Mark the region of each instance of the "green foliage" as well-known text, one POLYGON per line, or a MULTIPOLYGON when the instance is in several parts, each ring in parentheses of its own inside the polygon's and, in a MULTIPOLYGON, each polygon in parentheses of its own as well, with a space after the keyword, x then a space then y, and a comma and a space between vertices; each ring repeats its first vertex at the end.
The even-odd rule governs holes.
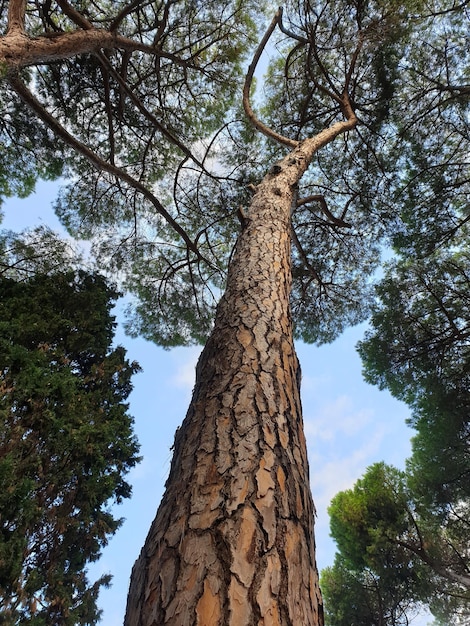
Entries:
POLYGON ((392 584, 378 575, 368 568, 358 570, 348 566, 342 556, 337 553, 333 566, 322 570, 320 581, 325 609, 325 626, 351 626, 351 624, 363 626, 408 626, 415 611, 420 607, 410 596, 410 588, 407 580, 394 580, 392 584))
MULTIPOLYGON (((264 27, 264 3, 242 0, 222 4, 216 1, 174 0, 159 3, 75 2, 73 6, 93 27, 113 29, 136 45, 67 58, 31 67, 21 76, 57 123, 60 143, 7 88, 0 104, 0 132, 5 148, 4 193, 28 193, 38 176, 64 174, 68 183, 57 200, 56 211, 72 235, 92 240, 97 263, 115 273, 135 296, 128 327, 166 346, 202 341, 207 333, 239 226, 233 217, 238 208, 250 206, 249 185, 256 185, 286 149, 256 134, 241 118, 239 97, 244 69, 264 27), (12 167, 21 159, 21 177, 12 167), (85 160, 83 145, 94 158, 85 160)), ((402 2, 335 0, 290 1, 284 7, 282 32, 278 27, 264 53, 272 58, 255 96, 259 117, 275 131, 294 141, 312 136, 345 117, 345 97, 358 118, 358 127, 320 149, 298 188, 299 203, 293 210, 294 239, 292 308, 298 337, 311 342, 331 341, 348 325, 367 319, 373 300, 373 283, 385 244, 415 258, 455 244, 468 218, 469 69, 467 7, 444 0, 402 2)), ((78 26, 55 3, 28 8, 28 27, 36 37, 73 30, 78 26)))
POLYGON ((63 172, 63 161, 60 144, 50 131, 42 124, 32 117, 28 110, 15 94, 1 90, 0 98, 0 205, 4 198, 15 196, 23 198, 31 194, 34 190, 36 182, 39 178, 46 180, 57 180, 63 172))
MULTIPOLYGON (((390 264, 376 291, 378 298, 371 321, 373 329, 367 333, 364 341, 359 344, 359 351, 363 359, 367 380, 382 387, 387 387, 399 398, 413 405, 419 404, 419 397, 424 389, 430 390, 436 378, 440 378, 444 388, 458 390, 460 380, 465 377, 469 354, 468 338, 469 334, 468 308, 470 303, 468 292, 470 284, 470 257, 465 233, 456 243, 460 246, 451 250, 439 250, 421 260, 399 260, 390 264)), ((466 378, 462 383, 467 386, 466 378)))
POLYGON ((341 594, 349 594, 349 585, 364 587, 357 598, 360 610, 368 612, 377 605, 386 624, 406 624, 412 612, 425 603, 436 616, 451 612, 456 618, 470 610, 470 584, 468 554, 468 501, 448 503, 452 513, 445 519, 421 504, 419 491, 415 494, 412 490, 414 476, 411 480, 407 474, 380 462, 371 466, 352 489, 338 493, 333 499, 329 509, 331 533, 337 544, 339 553, 334 567, 329 569, 324 576, 326 587, 325 594, 330 603, 330 626, 339 626, 343 623, 339 616, 344 615, 345 601, 341 594), (404 621, 392 621, 397 617, 396 610, 404 621), (383 602, 373 602, 378 594, 383 602))
POLYGON ((22 281, 39 274, 49 275, 55 273, 59 273, 69 269, 83 267, 83 258, 71 241, 61 238, 46 226, 41 226, 18 233, 10 231, 0 231, 0 276, 4 278, 11 278, 17 281, 22 281))
MULTIPOLYGON (((257 40, 257 20, 262 16, 264 3, 242 0, 225 3, 214 0, 171 0, 157 3, 123 2, 72 3, 74 8, 90 24, 102 31, 111 30, 136 45, 92 54, 81 54, 32 67, 21 76, 56 122, 56 130, 63 140, 67 131, 73 139, 54 146, 42 140, 29 144, 25 110, 37 133, 47 132, 27 107, 7 107, 18 100, 5 81, 5 102, 0 104, 0 113, 13 128, 14 141, 4 143, 14 164, 18 152, 34 173, 38 168, 36 155, 61 153, 66 183, 55 206, 59 218, 73 236, 92 240, 99 271, 120 272, 120 276, 137 297, 128 325, 166 346, 203 340, 214 311, 214 293, 220 292, 221 269, 227 261, 236 231, 217 224, 227 216, 219 214, 212 228, 212 211, 180 212, 179 199, 173 199, 173 190, 179 188, 179 168, 195 171, 204 162, 206 144, 225 122, 227 114, 240 90, 247 53, 257 40), (192 252, 170 224, 174 219, 201 248, 202 258, 192 252), (97 158, 90 164, 76 148, 78 142, 97 158), (177 310, 170 313, 159 307, 172 304, 179 293, 177 310), (97 161, 107 164, 114 172, 95 166, 97 161), (142 263, 140 251, 144 249, 151 255, 142 263), (172 332, 170 325, 176 320, 183 320, 172 332), (24 135, 22 143, 17 138, 21 131, 24 135), (184 285, 194 278, 194 285, 184 285)), ((28 7, 28 29, 36 38, 76 30, 77 24, 55 3, 28 7)), ((5 181, 12 185, 11 167, 5 174, 5 181)), ((28 169, 21 168, 25 182, 28 169)), ((213 156, 205 165, 212 168, 213 156)))
POLYGON ((317 199, 298 208, 293 217, 298 242, 294 246, 294 308, 298 334, 307 342, 333 339, 345 326, 367 318, 371 303, 371 279, 380 262, 380 245, 390 242, 403 251, 420 254, 443 243, 450 244, 462 227, 468 200, 468 123, 469 107, 467 38, 465 34, 468 17, 466 9, 445 3, 401 2, 288 2, 283 21, 294 37, 282 36, 278 44, 286 61, 276 57, 267 73, 266 99, 260 113, 272 128, 293 139, 311 136, 342 117, 341 98, 348 93, 359 122, 357 129, 321 148, 299 187, 299 198, 324 196, 330 213, 350 226, 333 224, 317 199))
POLYGON ((39 274, 21 282, 6 277, 0 280, 0 606, 4 624, 95 624, 99 616, 96 601, 100 586, 109 584, 110 576, 105 576, 91 585, 87 578, 86 564, 99 558, 101 548, 122 523, 108 511, 108 503, 130 497, 131 489, 124 476, 137 462, 138 445, 132 431, 132 421, 125 401, 131 390, 131 376, 140 368, 126 360, 124 348, 111 348, 115 323, 110 310, 117 295, 100 276, 82 272, 39 274))
POLYGON ((418 430, 413 442, 413 456, 410 462, 410 471, 415 476, 413 489, 433 511, 470 497, 468 488, 470 472, 468 417, 470 409, 468 390, 470 386, 470 332, 469 305, 470 259, 466 237, 461 236, 456 241, 460 247, 451 251, 438 250, 428 257, 418 260, 399 260, 391 264, 377 289, 378 296, 371 322, 372 327, 358 347, 363 360, 366 379, 382 388, 386 387, 398 398, 408 403, 412 409, 411 423, 418 430))
POLYGON ((416 430, 412 443, 412 456, 407 462, 407 472, 404 478, 408 494, 409 526, 404 535, 393 530, 389 538, 392 543, 400 542, 429 567, 433 593, 429 606, 442 624, 452 615, 452 623, 466 623, 470 609, 469 590, 468 533, 470 522, 470 469, 468 417, 469 413, 469 297, 470 261, 465 225, 454 236, 454 247, 434 249, 421 258, 398 259, 390 263, 377 289, 377 298, 369 332, 359 346, 367 380, 389 390, 398 398, 408 403, 412 411, 410 422, 416 430))
POLYGON ((368 567, 378 568, 390 561, 391 557, 387 535, 399 536, 404 533, 408 525, 407 514, 407 500, 405 492, 403 474, 381 463, 371 466, 365 476, 357 482, 353 489, 338 493, 333 499, 329 508, 331 532, 346 563, 352 568, 361 569, 368 567))
POLYGON ((321 573, 320 582, 325 610, 325 621, 328 626, 350 626, 350 624, 361 624, 361 626, 376 626, 379 622, 381 615, 375 616, 375 605, 368 596, 368 589, 374 585, 361 581, 359 576, 345 566, 342 560, 336 555, 334 566, 323 569, 321 573))

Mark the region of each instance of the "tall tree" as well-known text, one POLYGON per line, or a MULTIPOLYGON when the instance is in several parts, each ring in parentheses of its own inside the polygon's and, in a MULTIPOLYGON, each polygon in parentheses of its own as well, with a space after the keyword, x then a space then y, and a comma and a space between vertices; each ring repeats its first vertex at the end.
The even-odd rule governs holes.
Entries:
MULTIPOLYGON (((359 346, 367 380, 389 390, 397 397, 408 403, 412 412, 409 422, 417 431, 412 440, 412 456, 407 462, 406 482, 412 525, 400 540, 436 573, 428 578, 434 581, 434 594, 430 609, 438 616, 453 614, 455 620, 468 620, 468 594, 470 566, 468 559, 468 532, 470 525, 470 501, 469 478, 470 469, 468 417, 469 413, 469 318, 468 313, 469 259, 467 227, 462 225, 450 251, 441 247, 425 251, 420 259, 403 258, 389 264, 384 277, 377 288, 378 297, 371 320, 371 328, 359 346)), ((390 538, 396 541, 397 537, 392 531, 390 538)))
POLYGON ((413 442, 413 455, 409 467, 416 476, 414 491, 421 494, 423 505, 446 516, 449 504, 469 500, 470 457, 469 452, 470 434, 468 429, 469 399, 470 321, 469 317, 470 255, 465 228, 459 237, 454 237, 452 250, 439 249, 419 260, 405 259, 390 264, 383 279, 377 287, 378 297, 371 320, 371 329, 359 345, 359 351, 363 360, 366 379, 382 388, 387 387, 393 395, 409 404, 412 410, 410 422, 417 432, 413 442))
MULTIPOLYGON (((314 554, 313 515, 299 397, 300 372, 293 345, 292 307, 297 335, 311 341, 331 339, 346 325, 366 317, 369 303, 368 278, 378 263, 381 238, 392 235, 400 218, 405 223, 402 166, 421 139, 422 121, 442 108, 453 114, 437 132, 436 144, 450 146, 465 91, 453 90, 460 73, 465 4, 446 2, 423 3, 335 1, 287 3, 288 19, 278 10, 260 41, 246 76, 242 103, 250 125, 267 137, 261 140, 229 113, 247 45, 253 44, 260 8, 246 1, 225 4, 182 0, 90 3, 61 1, 38 3, 2 2, 6 33, 0 44, 5 84, 10 87, 2 129, 10 154, 19 144, 41 176, 50 155, 56 164, 58 146, 49 140, 52 131, 60 140, 60 150, 74 183, 60 196, 56 209, 72 233, 84 237, 98 235, 100 257, 124 273, 126 284, 139 296, 130 327, 165 345, 201 340, 211 333, 199 362, 193 400, 175 440, 175 452, 165 496, 133 573, 126 624, 323 624, 314 554), (281 53, 268 72, 266 104, 258 113, 249 101, 257 62, 276 31, 281 53), (25 105, 40 118, 38 147, 21 141, 28 123, 25 105), (448 70, 436 78, 436 49, 448 70), (409 107, 410 85, 422 111, 409 107)), ((449 212, 459 212, 459 205, 450 203, 449 212)))
MULTIPOLYGON (((334 498, 330 509, 332 533, 338 544, 340 559, 349 563, 348 571, 356 578, 372 571, 383 587, 399 589, 407 574, 412 583, 406 586, 405 600, 409 603, 426 602, 440 623, 467 623, 469 614, 470 564, 468 558, 468 533, 470 521, 468 401, 469 325, 468 309, 469 261, 467 227, 464 223, 452 232, 441 231, 439 242, 430 238, 417 259, 402 253, 401 244, 410 245, 412 240, 396 242, 400 257, 389 263, 377 288, 370 329, 359 345, 367 380, 389 390, 412 408, 410 423, 416 430, 406 474, 380 464, 371 467, 353 489, 339 494, 334 498), (453 246, 450 250, 443 247, 443 242, 451 233, 453 246)), ((345 581, 343 569, 336 567, 326 572, 325 583, 331 606, 331 624, 337 623, 342 607, 341 595, 345 581)), ((412 230, 417 226, 413 219, 412 230)), ((370 604, 364 601, 361 608, 370 604)))
POLYGON ((91 584, 85 566, 99 557, 101 549, 122 522, 108 511, 109 504, 130 497, 131 489, 124 476, 137 462, 138 447, 125 401, 131 390, 131 378, 139 366, 126 360, 124 348, 111 348, 115 325, 111 310, 117 295, 100 276, 71 272, 64 274, 41 274, 19 281, 4 277, 0 278, 0 608, 3 623, 49 625, 96 624, 100 613, 96 602, 100 586, 109 584, 109 575, 91 584))

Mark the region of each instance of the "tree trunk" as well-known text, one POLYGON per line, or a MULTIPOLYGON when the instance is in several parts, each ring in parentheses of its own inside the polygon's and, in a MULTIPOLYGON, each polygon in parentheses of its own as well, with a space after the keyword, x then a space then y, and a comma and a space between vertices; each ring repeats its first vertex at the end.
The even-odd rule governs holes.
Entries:
POLYGON ((300 370, 294 347, 289 301, 291 289, 291 212, 298 183, 317 150, 358 123, 345 94, 344 108, 347 119, 298 144, 296 148, 274 167, 257 188, 229 268, 226 291, 219 304, 212 333, 200 357, 196 371, 196 382, 188 413, 175 438, 174 455, 162 502, 132 573, 124 626, 323 626, 323 610, 315 560, 314 517, 300 399, 300 370))
POLYGON ((323 618, 313 535, 314 509, 309 486, 308 465, 300 402, 300 370, 294 347, 289 302, 291 285, 290 256, 290 218, 295 186, 306 165, 303 158, 296 158, 295 151, 272 170, 257 189, 230 266, 226 291, 218 307, 214 329, 199 359, 192 401, 185 420, 176 435, 174 455, 164 497, 132 574, 125 626, 192 626, 245 626, 249 625, 322 626, 323 618))

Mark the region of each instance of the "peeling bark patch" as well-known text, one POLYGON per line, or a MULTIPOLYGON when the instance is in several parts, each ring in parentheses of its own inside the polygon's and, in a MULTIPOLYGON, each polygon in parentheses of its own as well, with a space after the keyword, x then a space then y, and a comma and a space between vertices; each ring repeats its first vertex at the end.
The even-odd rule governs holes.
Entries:
POLYGON ((278 596, 280 584, 281 566, 279 558, 274 554, 267 556, 267 566, 259 589, 256 598, 263 620, 262 624, 277 626, 281 626, 278 604, 279 601, 278 596))
POLYGON ((204 581, 204 590, 203 594, 199 600, 196 609, 197 620, 196 622, 198 626, 219 626, 221 614, 220 600, 217 592, 214 593, 207 578, 204 581))
POLYGON ((255 571, 255 548, 257 528, 257 521, 255 516, 250 507, 245 507, 243 511, 240 525, 236 533, 236 537, 233 544, 233 558, 231 566, 231 571, 245 588, 249 588, 252 582, 255 571))
POLYGON ((247 625, 252 623, 251 616, 252 616, 252 612, 249 600, 247 588, 241 584, 234 578, 232 578, 229 589, 230 624, 237 625, 247 625))

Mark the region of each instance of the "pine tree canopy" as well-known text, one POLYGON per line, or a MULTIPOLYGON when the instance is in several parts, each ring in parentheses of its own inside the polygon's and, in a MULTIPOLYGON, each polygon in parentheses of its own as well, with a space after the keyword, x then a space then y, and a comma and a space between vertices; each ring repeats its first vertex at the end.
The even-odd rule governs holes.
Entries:
POLYGON ((308 341, 329 341, 346 327, 368 317, 374 296, 371 286, 385 246, 413 256, 425 255, 440 247, 451 247, 467 223, 469 106, 468 3, 446 0, 394 2, 358 0, 287 2, 281 11, 267 3, 184 0, 90 3, 62 0, 55 2, 0 2, 2 89, 0 97, 0 132, 2 156, 1 194, 29 194, 36 179, 62 177, 64 184, 54 207, 66 228, 76 237, 90 239, 100 268, 120 273, 123 288, 134 294, 127 328, 166 346, 203 341, 210 329, 216 303, 224 287, 227 266, 240 224, 236 215, 248 207, 253 190, 270 167, 294 145, 352 114, 358 119, 353 128, 319 150, 300 184, 293 212, 293 310, 297 335, 308 341))
MULTIPOLYGON (((427 602, 431 596, 422 572, 439 591, 435 614, 461 610, 468 573, 468 505, 469 273, 470 5, 468 0, 287 0, 283 7, 247 0, 36 1, 0 0, 0 197, 30 194, 38 178, 63 182, 54 209, 71 236, 89 241, 97 271, 120 277, 120 288, 132 296, 126 328, 166 347, 205 341, 210 332, 238 235, 250 221, 249 202, 264 179, 278 175, 281 159, 310 140, 318 142, 292 201, 292 313, 297 337, 310 342, 331 341, 346 327, 371 317, 371 328, 360 348, 367 378, 410 404, 416 435, 406 475, 384 465, 374 466, 352 491, 338 495, 332 506, 334 530, 343 551, 328 577, 365 591, 361 598, 373 608, 367 615, 357 606, 356 619, 373 622, 377 598, 388 602, 390 624, 406 620, 405 602, 427 602)), ((80 573, 119 524, 103 508, 105 502, 130 495, 122 474, 137 460, 125 404, 133 367, 120 349, 111 349, 112 324, 107 303, 113 296, 95 274, 63 274, 70 254, 52 234, 44 230, 0 237, 2 306, 2 405, 4 429, 0 497, 7 513, 0 564, 9 610, 40 611, 94 611, 94 591, 80 573), (47 329, 36 307, 19 303, 38 301, 47 311, 58 288, 65 290, 64 309, 49 315, 47 329), (84 306, 66 305, 81 298, 80 286, 91 291, 85 299, 102 312, 79 317, 84 306), (21 605, 18 577, 24 577, 39 605, 21 605), (65 594, 59 597, 48 566, 51 558, 60 565, 65 594), (62 522, 66 514, 77 522, 69 531, 80 535, 80 552, 62 522)))

